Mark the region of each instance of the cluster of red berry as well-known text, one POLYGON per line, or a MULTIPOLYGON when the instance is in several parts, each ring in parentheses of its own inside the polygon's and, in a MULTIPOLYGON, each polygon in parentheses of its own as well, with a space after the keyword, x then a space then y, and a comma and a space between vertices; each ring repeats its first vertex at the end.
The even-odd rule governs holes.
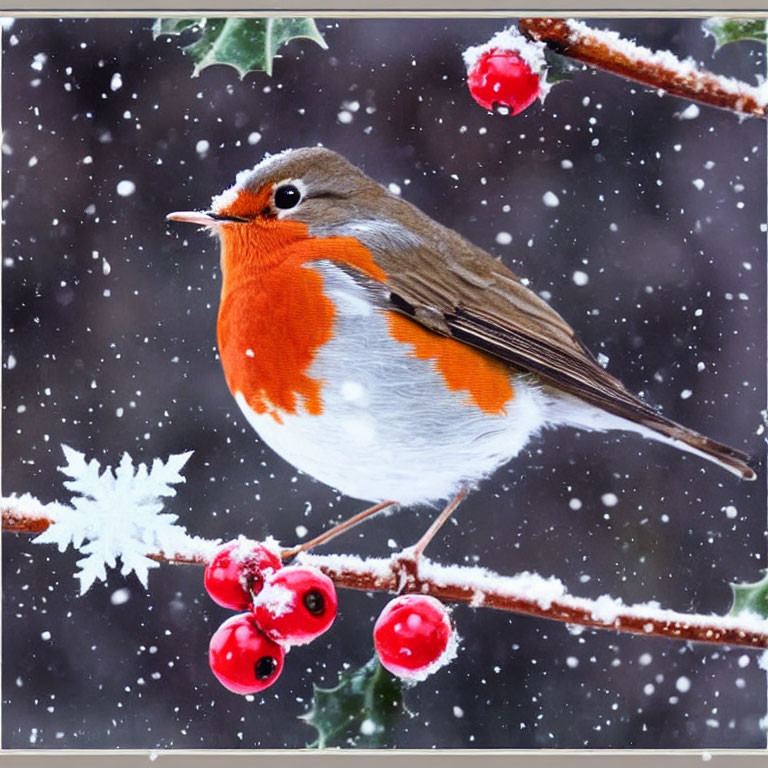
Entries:
MULTIPOLYGON (((334 621, 338 609, 334 583, 318 569, 301 566, 283 566, 279 553, 268 545, 242 538, 222 546, 206 567, 204 579, 205 588, 213 600, 224 607, 245 611, 226 620, 212 636, 209 647, 209 662, 214 675, 227 689, 240 694, 251 694, 264 690, 275 682, 281 673, 287 647, 309 643, 326 631, 334 621)), ((383 610, 374 627, 374 644, 382 665, 392 673, 406 680, 422 680, 454 657, 457 643, 448 611, 441 602, 431 596, 408 594, 392 599, 383 610)))
POLYGON ((224 622, 213 635, 209 647, 209 663, 214 674, 224 686, 235 693, 250 694, 264 690, 275 682, 283 668, 286 647, 308 643, 326 631, 334 621, 337 610, 337 598, 333 581, 314 567, 284 566, 278 553, 265 544, 242 538, 223 545, 206 567, 204 581, 206 589, 213 600, 223 606, 237 610, 248 609, 224 622))

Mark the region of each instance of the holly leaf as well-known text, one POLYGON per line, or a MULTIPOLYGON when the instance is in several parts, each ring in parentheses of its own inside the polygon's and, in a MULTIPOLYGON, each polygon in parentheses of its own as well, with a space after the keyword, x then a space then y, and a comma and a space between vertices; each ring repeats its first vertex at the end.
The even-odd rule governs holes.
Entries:
POLYGON ((329 747, 379 748, 387 746, 386 741, 393 725, 400 715, 406 712, 402 699, 402 682, 382 667, 376 655, 360 669, 340 672, 338 685, 332 688, 325 689, 314 686, 313 708, 300 718, 318 730, 318 738, 308 746, 323 749, 329 747))
POLYGON ((545 73, 546 82, 551 85, 557 83, 572 80, 575 74, 581 70, 581 66, 575 64, 567 57, 556 53, 548 48, 544 48, 544 54, 547 64, 546 75, 545 73))
POLYGON ((759 581, 751 584, 730 584, 733 593, 732 604, 729 614, 734 616, 746 613, 755 614, 763 618, 768 618, 768 571, 764 571, 764 577, 759 581))
POLYGON ((765 19, 756 18, 752 19, 736 18, 713 17, 702 21, 702 28, 706 34, 711 34, 715 40, 715 52, 726 44, 746 40, 761 42, 765 44, 768 40, 766 29, 767 24, 765 19))
POLYGON ((159 18, 154 21, 152 29, 153 39, 163 36, 178 35, 187 30, 199 25, 204 20, 191 18, 159 18))
POLYGON ((153 38, 165 35, 178 35, 191 30, 200 34, 199 39, 182 47, 183 52, 192 57, 194 64, 193 77, 197 77, 203 69, 216 64, 224 64, 236 69, 241 79, 250 72, 262 71, 271 76, 278 48, 295 39, 304 38, 314 41, 323 48, 328 47, 312 18, 271 18, 261 19, 228 17, 224 18, 177 19, 171 18, 157 19, 153 25, 153 38))

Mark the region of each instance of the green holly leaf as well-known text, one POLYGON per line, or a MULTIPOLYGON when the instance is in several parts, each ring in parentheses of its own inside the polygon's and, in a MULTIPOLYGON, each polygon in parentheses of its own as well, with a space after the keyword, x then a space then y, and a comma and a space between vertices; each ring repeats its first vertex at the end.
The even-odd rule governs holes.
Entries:
POLYGON ((767 24, 765 19, 758 19, 713 17, 702 21, 702 27, 705 33, 710 34, 715 38, 715 52, 727 44, 744 40, 750 40, 764 43, 768 41, 766 30, 767 24))
POLYGON ((179 18, 159 18, 154 21, 152 29, 153 39, 156 39, 161 36, 177 35, 197 25, 199 26, 203 20, 201 19, 179 18))
POLYGON ((327 49, 327 45, 312 18, 270 18, 262 19, 229 17, 225 18, 176 19, 172 18, 157 19, 153 26, 153 36, 178 35, 191 30, 200 34, 199 39, 182 47, 183 52, 192 57, 194 64, 193 77, 197 77, 204 68, 217 64, 225 64, 236 69, 241 79, 251 71, 262 71, 272 75, 273 63, 279 47, 297 38, 306 38, 327 49))
POLYGON ((548 48, 544 48, 544 54, 547 64, 546 75, 545 73, 546 82, 552 85, 561 82, 572 80, 575 74, 583 69, 580 65, 576 65, 572 60, 565 56, 556 53, 548 48))
POLYGON ((309 746, 321 749, 331 747, 379 748, 387 746, 386 741, 394 723, 400 715, 406 712, 402 700, 402 682, 382 667, 375 655, 371 660, 359 669, 340 673, 338 686, 327 689, 314 686, 313 708, 301 718, 318 730, 318 738, 309 746))
POLYGON ((768 618, 768 570, 760 581, 750 584, 730 584, 733 594, 733 600, 729 615, 738 615, 746 613, 756 614, 764 618, 768 618))

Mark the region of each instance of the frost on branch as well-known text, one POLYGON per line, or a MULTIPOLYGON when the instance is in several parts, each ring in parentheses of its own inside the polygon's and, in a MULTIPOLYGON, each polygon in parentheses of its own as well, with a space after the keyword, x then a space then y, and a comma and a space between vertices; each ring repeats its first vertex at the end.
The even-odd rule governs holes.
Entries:
POLYGON ((756 86, 699 69, 695 61, 690 58, 681 61, 669 51, 653 51, 624 38, 610 30, 595 29, 575 19, 543 18, 524 18, 519 21, 519 27, 525 36, 533 40, 543 42, 562 55, 654 88, 659 91, 713 106, 732 110, 742 115, 753 115, 765 118, 768 105, 768 83, 764 81, 756 86))
POLYGON ((67 446, 61 445, 68 464, 58 469, 71 479, 64 482, 65 487, 74 493, 70 506, 57 505, 55 519, 48 529, 34 539, 34 543, 54 543, 63 552, 70 544, 86 556, 77 562, 80 569, 75 575, 80 581, 80 594, 85 593, 96 580, 106 580, 106 566, 116 567, 118 557, 122 564, 120 571, 124 576, 134 572, 146 589, 149 568, 159 565, 147 555, 161 553, 171 555, 189 551, 191 546, 210 547, 211 543, 189 537, 183 527, 176 524, 178 516, 163 511, 163 497, 175 497, 176 491, 170 486, 186 481, 180 473, 192 452, 170 455, 166 462, 155 458, 149 470, 143 462, 136 469, 130 456, 126 451, 115 471, 109 466, 102 472, 98 460, 86 461, 85 455, 67 446))

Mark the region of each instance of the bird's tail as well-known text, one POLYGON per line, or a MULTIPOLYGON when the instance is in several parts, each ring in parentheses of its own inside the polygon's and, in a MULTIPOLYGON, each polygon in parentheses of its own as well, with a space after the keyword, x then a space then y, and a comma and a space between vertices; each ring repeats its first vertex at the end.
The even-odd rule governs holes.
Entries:
POLYGON ((607 412, 575 397, 567 395, 559 395, 551 399, 547 420, 552 424, 568 424, 577 428, 601 431, 617 429, 636 432, 646 438, 662 442, 710 461, 746 480, 756 480, 756 473, 750 465, 750 456, 739 450, 713 440, 658 414, 646 413, 634 420, 607 412))

